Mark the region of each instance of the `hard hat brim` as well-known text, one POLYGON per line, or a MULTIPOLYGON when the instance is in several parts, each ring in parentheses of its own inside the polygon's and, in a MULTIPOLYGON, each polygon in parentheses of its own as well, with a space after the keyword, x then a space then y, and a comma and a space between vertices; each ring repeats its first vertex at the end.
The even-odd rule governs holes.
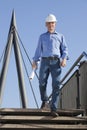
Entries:
POLYGON ((57 22, 57 20, 55 21, 45 21, 46 23, 53 22, 57 22))

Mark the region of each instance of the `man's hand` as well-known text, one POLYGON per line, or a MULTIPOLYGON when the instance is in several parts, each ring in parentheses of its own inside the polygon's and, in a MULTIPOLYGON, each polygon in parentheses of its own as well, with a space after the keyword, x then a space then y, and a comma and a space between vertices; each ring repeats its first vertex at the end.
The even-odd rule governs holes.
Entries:
POLYGON ((62 67, 65 67, 66 65, 66 59, 63 59, 60 64, 61 64, 62 67))
POLYGON ((32 65, 32 69, 36 69, 37 67, 37 63, 33 61, 32 65))

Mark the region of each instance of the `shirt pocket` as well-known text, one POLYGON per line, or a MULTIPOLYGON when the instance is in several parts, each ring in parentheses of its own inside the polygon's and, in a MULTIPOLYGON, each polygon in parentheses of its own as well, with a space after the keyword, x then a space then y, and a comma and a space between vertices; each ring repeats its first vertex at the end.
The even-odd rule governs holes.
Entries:
POLYGON ((56 49, 59 50, 60 48, 60 43, 57 39, 54 44, 56 49))
POLYGON ((47 40, 43 40, 42 46, 43 48, 43 50, 47 50, 48 48, 48 44, 47 40))

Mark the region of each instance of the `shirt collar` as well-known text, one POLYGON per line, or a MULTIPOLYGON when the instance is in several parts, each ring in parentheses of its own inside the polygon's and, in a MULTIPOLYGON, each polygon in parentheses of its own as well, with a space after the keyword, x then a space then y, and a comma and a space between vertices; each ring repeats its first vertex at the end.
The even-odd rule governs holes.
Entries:
MULTIPOLYGON (((55 30, 52 34, 58 34, 55 30)), ((47 32, 49 34, 50 34, 48 30, 47 32)))

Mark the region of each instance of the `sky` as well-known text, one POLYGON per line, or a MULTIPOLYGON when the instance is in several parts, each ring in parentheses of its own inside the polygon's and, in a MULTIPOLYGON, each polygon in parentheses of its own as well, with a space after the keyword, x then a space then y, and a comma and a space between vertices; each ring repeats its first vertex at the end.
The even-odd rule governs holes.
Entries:
MULTIPOLYGON (((69 59, 67 62, 67 66, 64 68, 62 68, 62 77, 64 76, 74 63, 83 51, 87 52, 87 0, 36 0, 1 0, 0 3, 0 58, 7 42, 7 38, 9 30, 11 18, 12 16, 12 11, 15 10, 17 29, 22 42, 32 62, 32 57, 34 56, 35 50, 37 46, 39 35, 47 31, 46 27, 45 26, 45 20, 48 14, 50 14, 50 13, 55 15, 57 19, 56 31, 63 34, 65 37, 66 42, 68 46, 69 54, 69 59)), ((7 76, 5 86, 1 107, 4 108, 19 108, 21 107, 21 103, 20 99, 18 82, 14 53, 13 47, 12 50, 10 58, 10 63, 9 63, 7 76)), ((25 82, 26 92, 28 100, 28 108, 36 108, 35 100, 34 99, 29 82, 28 78, 23 67, 25 82)), ((35 75, 33 80, 31 81, 39 107, 40 107, 41 103, 38 80, 35 75)), ((28 59, 25 54, 20 42, 19 42, 25 62, 28 72, 29 76, 32 70, 32 69, 28 59)), ((51 91, 51 78, 49 75, 47 90, 48 95, 50 95, 51 91)), ((0 72, 2 67, 2 62, 1 60, 0 67, 0 72)), ((37 73, 38 75, 39 69, 39 68, 38 68, 37 73)))

